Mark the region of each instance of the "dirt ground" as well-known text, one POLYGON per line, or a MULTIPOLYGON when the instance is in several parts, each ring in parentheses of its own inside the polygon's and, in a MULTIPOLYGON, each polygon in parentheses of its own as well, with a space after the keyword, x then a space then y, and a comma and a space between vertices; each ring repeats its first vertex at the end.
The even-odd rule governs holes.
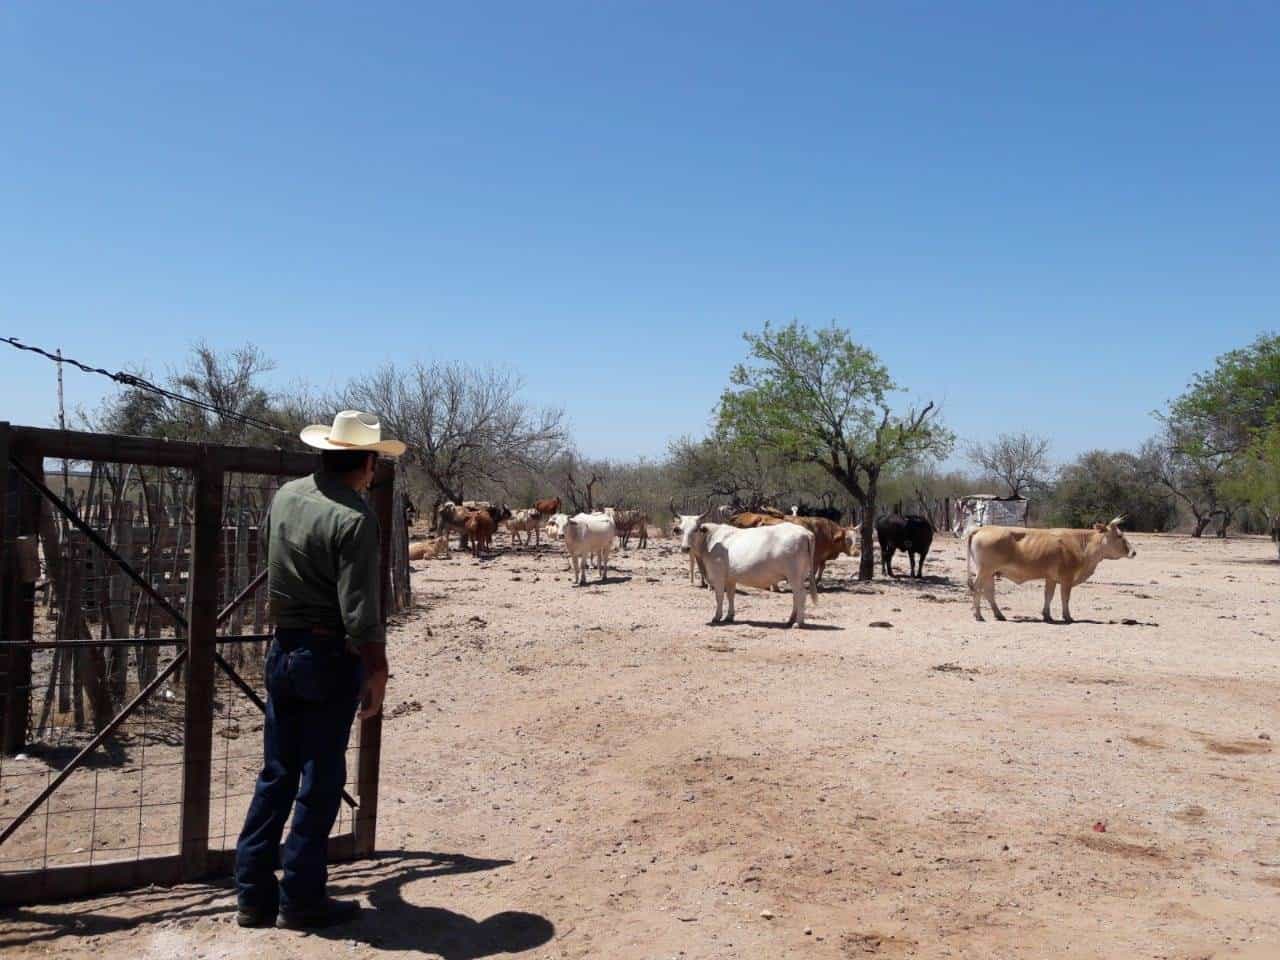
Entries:
POLYGON ((739 597, 737 625, 709 627, 713 597, 689 584, 685 558, 664 540, 621 555, 608 584, 572 588, 557 548, 417 564, 419 611, 394 630, 377 860, 334 869, 333 888, 367 905, 359 923, 321 936, 237 929, 228 886, 194 886, 0 913, 4 957, 100 955, 138 958, 357 957, 415 953, 455 960, 514 954, 535 958, 859 958, 863 957, 1280 958, 1280 783, 1271 736, 1280 737, 1280 605, 1274 547, 1265 540, 1134 536, 1137 559, 1109 561, 1073 597, 1075 626, 1040 623, 1041 586, 997 584, 1010 623, 975 623, 967 606, 960 544, 942 537, 921 581, 849 583, 850 560, 831 566, 808 630, 781 630, 791 599, 752 591, 739 597))

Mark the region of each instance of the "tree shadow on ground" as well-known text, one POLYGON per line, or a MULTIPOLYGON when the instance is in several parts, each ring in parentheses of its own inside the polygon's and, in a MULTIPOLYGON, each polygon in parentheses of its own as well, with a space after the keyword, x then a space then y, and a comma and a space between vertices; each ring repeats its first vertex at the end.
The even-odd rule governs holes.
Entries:
MULTIPOLYGON (((404 900, 404 885, 420 880, 490 870, 509 865, 514 861, 471 858, 464 855, 429 852, 382 853, 374 860, 335 866, 330 891, 337 896, 366 895, 373 909, 363 911, 357 921, 312 935, 363 942, 379 950, 425 952, 450 960, 471 960, 532 949, 552 940, 556 930, 550 920, 535 914, 507 911, 479 920, 438 907, 420 906, 404 900)), ((187 923, 204 918, 227 916, 237 909, 230 881, 217 884, 190 885, 171 889, 151 888, 91 902, 83 909, 76 905, 8 908, 0 912, 0 948, 35 945, 73 937, 95 937, 167 922, 187 923)))

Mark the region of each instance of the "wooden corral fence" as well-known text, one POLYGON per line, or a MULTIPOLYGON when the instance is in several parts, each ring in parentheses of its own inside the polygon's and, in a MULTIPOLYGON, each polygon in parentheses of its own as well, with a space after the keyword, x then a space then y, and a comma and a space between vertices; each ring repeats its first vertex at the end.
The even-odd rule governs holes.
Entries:
MULTIPOLYGON (((267 504, 281 482, 316 469, 314 454, 23 427, 0 423, 0 809, 0 905, 47 901, 153 884, 167 885, 230 872, 234 842, 261 760, 262 658, 269 635, 262 529, 267 504), (88 488, 75 492, 44 472, 47 458, 91 464, 88 488)), ((333 861, 371 855, 375 841, 382 718, 361 721, 350 749, 355 773, 329 847, 333 861)), ((384 617, 410 605, 407 526, 392 463, 380 462, 370 498, 382 529, 382 604, 384 617)))

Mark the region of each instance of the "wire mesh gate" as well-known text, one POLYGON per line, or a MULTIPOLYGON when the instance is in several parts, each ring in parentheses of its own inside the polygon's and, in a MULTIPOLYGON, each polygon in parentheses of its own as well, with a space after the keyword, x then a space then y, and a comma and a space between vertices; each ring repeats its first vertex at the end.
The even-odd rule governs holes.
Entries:
MULTIPOLYGON (((236 839, 261 760, 261 666, 267 640, 261 521, 279 483, 315 469, 314 455, 0 425, 0 521, 0 904, 29 903, 195 879, 230 871, 236 839), (89 472, 46 478, 47 457, 91 464, 89 472)), ((334 862, 374 853, 382 718, 358 723, 349 748, 347 793, 329 843, 334 862)), ((382 529, 382 610, 398 607, 405 580, 392 545, 405 540, 403 517, 396 517, 393 465, 380 462, 370 498, 382 529)))

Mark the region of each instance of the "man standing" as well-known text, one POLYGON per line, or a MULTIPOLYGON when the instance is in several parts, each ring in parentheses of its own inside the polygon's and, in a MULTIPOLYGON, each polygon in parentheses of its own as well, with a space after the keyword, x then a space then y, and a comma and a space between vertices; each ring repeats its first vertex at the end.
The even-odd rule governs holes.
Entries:
POLYGON ((281 486, 268 513, 268 585, 275 635, 264 668, 268 698, 264 731, 264 763, 237 847, 235 875, 239 908, 236 921, 244 927, 277 926, 293 929, 324 927, 348 921, 359 913, 359 904, 326 896, 328 836, 337 815, 346 775, 345 752, 357 704, 361 719, 380 713, 388 675, 380 601, 379 529, 375 515, 361 495, 371 486, 378 454, 395 457, 405 452, 404 443, 382 438, 379 420, 368 414, 346 410, 336 416, 332 426, 310 426, 300 433, 303 441, 321 451, 321 471, 281 486), (292 810, 294 819, 282 852, 279 843, 292 810))

